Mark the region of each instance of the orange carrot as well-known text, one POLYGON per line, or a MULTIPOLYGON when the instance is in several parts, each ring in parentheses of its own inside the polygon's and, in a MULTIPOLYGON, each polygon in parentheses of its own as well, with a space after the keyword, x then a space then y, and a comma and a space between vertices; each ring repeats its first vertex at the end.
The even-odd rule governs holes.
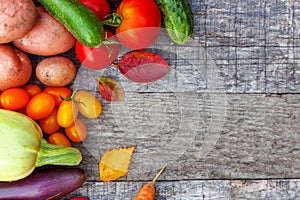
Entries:
POLYGON ((166 164, 157 174, 153 180, 147 183, 141 187, 137 194, 132 200, 154 200, 155 196, 155 183, 158 178, 163 171, 166 167, 166 164))

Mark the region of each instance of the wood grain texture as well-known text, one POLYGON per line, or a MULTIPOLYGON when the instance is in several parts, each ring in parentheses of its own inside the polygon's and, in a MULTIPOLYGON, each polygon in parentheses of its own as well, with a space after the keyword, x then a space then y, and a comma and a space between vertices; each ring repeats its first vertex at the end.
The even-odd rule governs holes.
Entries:
MULTIPOLYGON (((178 199, 183 200, 218 200, 241 199, 300 199, 300 181, 295 179, 285 180, 280 180, 276 179, 274 180, 204 180, 176 181, 160 181, 156 183, 156 194, 155 199, 164 200, 174 200, 178 199)), ((133 198, 138 190, 145 182, 131 182, 114 182, 110 183, 96 182, 88 182, 81 188, 64 199, 68 199, 69 197, 88 196, 92 200, 129 200, 133 198)))
POLYGON ((164 164, 168 163, 168 170, 161 176, 166 180, 211 179, 226 179, 277 178, 300 178, 299 122, 300 104, 299 95, 291 94, 276 96, 268 96, 260 94, 227 94, 221 100, 219 94, 196 94, 190 95, 186 94, 156 93, 127 93, 126 99, 124 103, 111 104, 107 102, 104 106, 103 114, 99 119, 91 120, 85 120, 90 134, 81 147, 84 154, 84 160, 82 165, 88 172, 88 178, 93 181, 98 181, 97 161, 105 150, 116 147, 137 145, 129 174, 122 180, 145 180, 164 164))

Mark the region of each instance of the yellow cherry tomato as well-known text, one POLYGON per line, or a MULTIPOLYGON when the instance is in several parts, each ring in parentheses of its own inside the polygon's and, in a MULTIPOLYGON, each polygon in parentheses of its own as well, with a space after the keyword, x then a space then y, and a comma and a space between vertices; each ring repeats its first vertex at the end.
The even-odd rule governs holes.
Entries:
POLYGON ((72 100, 63 100, 60 104, 58 108, 57 116, 57 120, 58 124, 62 127, 68 127, 74 124, 76 119, 77 119, 78 113, 78 104, 76 103, 72 100))
POLYGON ((83 90, 81 91, 77 91, 74 96, 74 101, 78 104, 79 112, 79 113, 85 117, 90 118, 96 118, 100 116, 102 112, 102 105, 101 103, 94 95, 87 91, 83 91, 83 90))

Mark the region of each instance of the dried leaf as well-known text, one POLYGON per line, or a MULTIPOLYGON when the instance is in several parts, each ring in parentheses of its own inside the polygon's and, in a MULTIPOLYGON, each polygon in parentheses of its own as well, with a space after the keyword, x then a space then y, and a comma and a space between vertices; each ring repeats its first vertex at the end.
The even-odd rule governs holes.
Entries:
POLYGON ((106 151, 103 155, 99 163, 100 180, 106 182, 115 180, 127 174, 132 155, 136 147, 137 146, 131 146, 133 147, 115 149, 106 151))
POLYGON ((118 65, 120 72, 125 76, 132 81, 136 82, 140 82, 144 83, 149 82, 153 82, 163 77, 169 72, 168 65, 168 64, 164 58, 163 58, 159 55, 152 52, 145 52, 138 51, 134 52, 131 52, 124 55, 117 65, 118 65))
POLYGON ((105 77, 101 77, 97 79, 98 81, 98 89, 100 93, 103 98, 109 101, 116 102, 124 101, 124 98, 125 94, 123 89, 121 85, 115 80, 111 78, 105 77))

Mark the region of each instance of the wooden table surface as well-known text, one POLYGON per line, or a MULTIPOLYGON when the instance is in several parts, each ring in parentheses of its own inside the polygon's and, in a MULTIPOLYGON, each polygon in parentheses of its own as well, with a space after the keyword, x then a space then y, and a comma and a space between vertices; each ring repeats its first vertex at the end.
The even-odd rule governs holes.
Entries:
MULTIPOLYGON (((133 83, 120 74, 113 66, 101 71, 90 71, 80 66, 73 88, 85 89, 95 93, 103 103, 103 113, 98 119, 86 120, 89 136, 85 142, 75 145, 82 151, 83 160, 80 166, 87 172, 87 181, 82 187, 65 198, 84 196, 92 200, 130 200, 143 184, 151 179, 163 165, 167 163, 167 168, 156 183, 157 191, 156 199, 163 200, 235 199, 300 199, 300 122, 300 1, 275 0, 190 0, 195 22, 194 35, 186 45, 180 46, 173 44, 163 30, 160 38, 151 48, 162 55, 170 63, 170 73, 161 80, 146 84, 133 83), (132 145, 137 146, 127 175, 114 182, 99 182, 98 161, 105 150, 132 145), (102 75, 109 76, 119 81, 125 90, 125 101, 121 103, 111 103, 102 99, 98 93, 94 78, 102 75)), ((126 48, 120 51, 126 54, 126 48)))

